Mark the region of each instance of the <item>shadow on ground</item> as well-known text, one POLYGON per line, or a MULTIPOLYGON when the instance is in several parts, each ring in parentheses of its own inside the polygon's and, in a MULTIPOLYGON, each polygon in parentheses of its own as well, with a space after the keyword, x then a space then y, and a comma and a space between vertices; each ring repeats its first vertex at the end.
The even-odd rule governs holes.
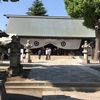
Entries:
POLYGON ((6 100, 41 100, 43 99, 38 97, 26 95, 20 94, 8 94, 8 99, 6 100))
POLYGON ((31 96, 27 95, 19 94, 8 94, 8 96, 7 100, 82 100, 84 99, 71 98, 73 97, 62 95, 47 95, 40 98, 40 97, 31 96))
POLYGON ((43 100, 83 100, 85 99, 80 99, 69 97, 71 96, 59 95, 46 95, 48 96, 43 96, 43 100))
MULTIPOLYGON (((60 85, 54 84, 52 83, 55 82, 60 82, 64 83, 62 82, 69 83, 67 82, 76 83, 74 82, 78 83, 83 82, 81 83, 88 82, 100 82, 100 78, 80 68, 79 68, 80 66, 81 68, 83 65, 82 66, 80 65, 62 65, 64 64, 60 65, 51 65, 47 66, 42 64, 33 64, 35 65, 31 64, 33 65, 28 65, 28 67, 24 68, 20 75, 21 76, 15 76, 8 78, 8 81, 25 81, 26 79, 38 81, 44 81, 51 82, 52 84, 52 86, 61 88, 58 86, 60 85), (32 73, 30 73, 31 69, 33 70, 32 73), (77 69, 77 66, 79 66, 79 67, 78 67, 77 69)), ((99 91, 98 90, 98 89, 100 86, 97 86, 92 92, 99 91)), ((74 88, 77 91, 82 91, 79 89, 76 88, 78 87, 74 88)), ((88 92, 86 91, 84 88, 84 92, 88 92)), ((72 86, 75 87, 73 83, 72 86)), ((88 87, 90 87, 93 85, 89 86, 88 84, 88 87)), ((89 91, 90 90, 87 91, 90 92, 92 91, 91 90, 89 91)), ((82 86, 81 84, 80 87, 82 86)))
MULTIPOLYGON (((28 79, 33 80, 31 79, 38 81, 42 81, 55 82, 53 81, 60 82, 58 81, 63 82, 100 82, 100 81, 99 77, 97 77, 94 75, 80 68, 84 65, 80 66, 82 65, 51 65, 47 66, 40 64, 35 64, 33 65, 27 65, 29 66, 25 65, 28 67, 24 67, 22 71, 19 76, 14 76, 9 78, 11 81, 13 78, 13 81, 19 80, 19 81, 28 79)), ((90 65, 88 67, 96 69, 98 68, 99 71, 100 69, 100 67, 99 66, 95 67, 97 66, 94 67, 90 65)))

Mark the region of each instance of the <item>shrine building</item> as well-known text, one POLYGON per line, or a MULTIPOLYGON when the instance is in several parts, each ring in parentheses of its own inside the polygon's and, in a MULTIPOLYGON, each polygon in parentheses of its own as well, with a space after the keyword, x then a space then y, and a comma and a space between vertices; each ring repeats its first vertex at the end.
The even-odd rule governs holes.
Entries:
POLYGON ((67 17, 61 16, 35 16, 19 15, 15 15, 5 14, 4 17, 5 15, 8 19, 8 21, 7 26, 5 31, 8 35, 11 34, 17 34, 20 39, 21 44, 25 45, 27 42, 27 40, 30 40, 30 42, 33 46, 32 48, 32 52, 33 54, 37 54, 38 49, 41 48, 42 52, 42 54, 45 54, 45 50, 47 47, 52 49, 52 55, 67 55, 72 52, 76 54, 76 55, 81 53, 81 47, 82 43, 84 40, 93 39, 95 38, 95 33, 92 29, 88 29, 81 23, 83 23, 83 19, 74 19, 67 17))

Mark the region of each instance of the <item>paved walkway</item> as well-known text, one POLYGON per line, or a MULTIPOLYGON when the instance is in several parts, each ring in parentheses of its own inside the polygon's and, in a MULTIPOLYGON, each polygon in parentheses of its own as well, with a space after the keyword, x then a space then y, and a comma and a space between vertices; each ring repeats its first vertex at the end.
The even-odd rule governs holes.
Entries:
MULTIPOLYGON (((89 67, 92 67, 90 66, 94 67, 99 66, 98 62, 92 62, 94 61, 90 62, 93 64, 88 64, 84 65, 82 64, 82 60, 80 59, 56 59, 52 58, 51 60, 47 60, 43 59, 39 60, 38 59, 34 59, 34 62, 32 66, 30 67, 32 68, 27 80, 25 81, 39 81, 56 82, 66 82, 64 83, 69 82, 100 82, 100 72, 89 67)), ((43 100, 100 100, 100 91, 90 92, 71 91, 44 91, 42 92, 43 100)))
MULTIPOLYGON (((82 60, 78 58, 68 59, 56 58, 58 59, 53 58, 50 60, 46 60, 43 58, 39 60, 37 56, 37 58, 33 58, 33 63, 23 64, 25 69, 31 69, 31 70, 28 77, 26 81, 39 81, 56 82, 88 82, 100 82, 100 71, 95 70, 89 67, 95 67, 99 66, 98 62, 92 62, 92 64, 88 64, 84 65, 82 64, 82 60)), ((36 99, 28 98, 28 100, 100 100, 100 91, 90 92, 71 91, 42 91, 42 93, 43 99, 38 98, 36 99)), ((14 98, 14 100, 18 100, 18 99, 22 97, 18 96, 20 97, 17 99, 15 95, 14 98)))
POLYGON ((28 80, 35 81, 41 81, 56 82, 100 82, 100 72, 91 68, 88 67, 92 66, 96 66, 99 64, 90 64, 84 65, 82 64, 82 60, 80 59, 56 59, 52 58, 51 60, 39 59, 41 60, 35 59, 34 60, 33 64, 29 67, 26 68, 31 68, 31 71, 29 75, 27 80, 25 81, 30 81, 28 80))

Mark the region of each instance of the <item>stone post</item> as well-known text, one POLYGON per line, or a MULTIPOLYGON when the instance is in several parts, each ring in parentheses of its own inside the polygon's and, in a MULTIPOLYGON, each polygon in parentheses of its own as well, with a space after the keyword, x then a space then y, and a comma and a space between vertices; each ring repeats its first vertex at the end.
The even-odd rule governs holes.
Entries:
POLYGON ((26 55, 24 61, 25 63, 29 63, 33 61, 31 59, 30 56, 31 50, 30 50, 32 47, 31 43, 30 45, 30 40, 27 40, 27 44, 25 45, 26 51, 25 49, 26 55))
POLYGON ((90 63, 90 61, 88 59, 88 48, 90 47, 87 42, 86 40, 84 43, 84 45, 82 45, 83 51, 82 50, 84 57, 82 62, 85 64, 90 63))
POLYGON ((5 47, 10 48, 10 55, 9 53, 10 57, 10 67, 8 68, 9 72, 9 75, 13 75, 11 76, 15 75, 19 75, 19 74, 22 70, 22 65, 20 63, 20 56, 21 54, 20 49, 24 48, 25 47, 21 44, 20 43, 20 39, 16 36, 12 36, 12 41, 8 44, 5 45, 7 46, 5 47))

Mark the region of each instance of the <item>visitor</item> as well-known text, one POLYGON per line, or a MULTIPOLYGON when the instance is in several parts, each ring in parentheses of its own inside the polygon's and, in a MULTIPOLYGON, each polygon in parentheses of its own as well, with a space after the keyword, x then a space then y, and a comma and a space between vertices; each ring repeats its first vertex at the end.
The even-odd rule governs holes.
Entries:
POLYGON ((55 47, 53 50, 53 55, 56 55, 57 49, 55 47))
POLYGON ((46 60, 48 60, 48 48, 46 48, 45 52, 46 56, 46 60))
POLYGON ((50 61, 51 57, 51 48, 49 48, 48 51, 48 58, 50 61))
POLYGON ((41 55, 42 53, 40 48, 38 51, 38 58, 41 59, 41 55))

